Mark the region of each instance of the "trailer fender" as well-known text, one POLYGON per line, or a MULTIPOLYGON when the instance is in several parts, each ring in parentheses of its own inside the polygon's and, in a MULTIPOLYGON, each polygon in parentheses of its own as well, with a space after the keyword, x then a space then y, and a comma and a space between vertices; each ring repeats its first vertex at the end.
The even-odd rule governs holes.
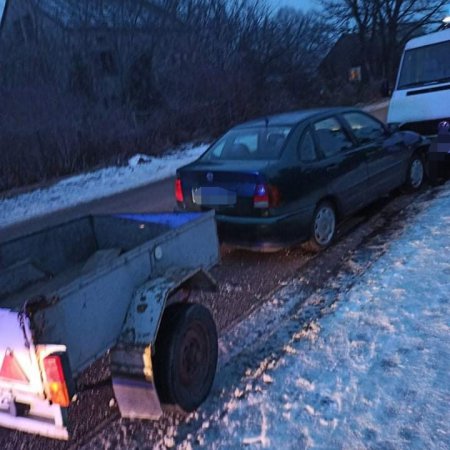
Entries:
POLYGON ((201 269, 174 269, 159 277, 153 278, 139 288, 137 290, 131 302, 125 321, 119 341, 121 343, 140 345, 146 345, 154 343, 162 315, 169 297, 183 285, 192 289, 213 290, 216 288, 216 284, 212 277, 205 271, 201 269))
POLYGON ((181 287, 186 287, 192 289, 215 290, 216 284, 212 277, 205 271, 201 269, 173 269, 158 277, 152 279, 137 289, 129 308, 118 344, 111 352, 111 369, 114 392, 122 417, 145 419, 157 419, 163 414, 154 382, 151 352, 155 341, 163 313, 169 297, 181 287))

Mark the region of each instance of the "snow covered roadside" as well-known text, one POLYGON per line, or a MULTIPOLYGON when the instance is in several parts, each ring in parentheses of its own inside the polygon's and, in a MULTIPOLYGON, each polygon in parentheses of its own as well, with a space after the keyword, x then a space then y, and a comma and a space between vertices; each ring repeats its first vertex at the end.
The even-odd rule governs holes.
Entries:
MULTIPOLYGON (((202 145, 197 147, 187 146, 183 149, 174 152, 162 158, 155 158, 143 159, 142 164, 138 164, 140 155, 130 159, 128 166, 122 167, 112 167, 67 178, 48 188, 39 189, 28 193, 5 199, 0 199, 0 227, 4 227, 36 217, 119 193, 173 176, 177 168, 195 160, 206 150, 207 145, 202 145)), ((387 107, 388 102, 382 101, 362 108, 369 112, 374 112, 387 107)))
POLYGON ((207 144, 195 147, 189 146, 161 158, 142 158, 142 163, 138 163, 141 155, 131 158, 128 165, 123 167, 111 167, 65 179, 50 187, 37 190, 10 198, 0 200, 0 227, 4 227, 12 224, 79 204, 105 197, 173 176, 177 168, 189 163, 198 158, 206 149, 207 144))
MULTIPOLYGON (((199 431, 179 430, 179 436, 186 436, 177 448, 238 448, 245 446, 250 448, 381 449, 448 449, 450 445, 450 379, 448 374, 450 355, 450 182, 437 198, 415 218, 381 258, 375 262, 349 291, 340 293, 337 301, 324 316, 304 329, 288 334, 282 329, 278 333, 282 349, 277 357, 265 359, 256 366, 249 366, 245 374, 231 392, 218 385, 220 393, 211 399, 211 408, 206 404, 203 412, 198 412, 199 431)), ((313 295, 309 301, 311 306, 319 300, 313 295)))
POLYGON ((377 102, 373 104, 368 105, 363 108, 365 111, 370 113, 371 112, 377 111, 381 109, 387 108, 389 106, 390 100, 382 100, 384 101, 377 102))

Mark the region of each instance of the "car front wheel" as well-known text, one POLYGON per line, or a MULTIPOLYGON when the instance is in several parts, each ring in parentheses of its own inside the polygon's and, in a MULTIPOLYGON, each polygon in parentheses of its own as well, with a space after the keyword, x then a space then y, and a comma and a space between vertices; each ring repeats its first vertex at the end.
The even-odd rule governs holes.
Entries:
POLYGON ((313 219, 310 239, 305 245, 306 250, 313 252, 318 252, 328 247, 334 240, 336 232, 336 216, 335 209, 331 203, 327 201, 324 201, 319 204, 315 211, 313 219))

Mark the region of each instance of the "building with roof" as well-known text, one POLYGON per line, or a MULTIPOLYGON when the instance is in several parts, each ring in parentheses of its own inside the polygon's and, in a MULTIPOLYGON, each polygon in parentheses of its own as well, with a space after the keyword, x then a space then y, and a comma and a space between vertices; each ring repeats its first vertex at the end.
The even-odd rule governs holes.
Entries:
POLYGON ((153 93, 143 94, 142 90, 153 91, 152 75, 154 62, 162 56, 156 49, 161 47, 161 39, 171 39, 183 31, 183 23, 158 1, 142 0, 7 0, 0 28, 0 51, 3 55, 0 63, 9 67, 0 74, 3 84, 39 82, 55 83, 62 89, 67 88, 105 103, 118 102, 130 96, 140 109, 145 109, 142 98, 150 99, 158 97, 153 93), (48 80, 37 79, 48 75, 48 80), (142 79, 136 80, 136 72, 142 79))
POLYGON ((319 69, 324 78, 328 80, 336 80, 350 82, 357 82, 364 81, 367 77, 367 72, 364 66, 364 57, 359 39, 357 34, 343 34, 338 40, 320 64, 319 69))

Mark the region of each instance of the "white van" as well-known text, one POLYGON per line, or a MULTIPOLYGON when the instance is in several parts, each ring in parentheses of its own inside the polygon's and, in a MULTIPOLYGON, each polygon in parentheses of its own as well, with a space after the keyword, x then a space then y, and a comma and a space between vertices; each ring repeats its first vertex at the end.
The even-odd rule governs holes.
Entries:
POLYGON ((388 123, 398 125, 401 129, 415 131, 428 136, 436 135, 438 124, 444 120, 450 120, 450 28, 410 40, 405 47, 395 89, 393 93, 388 112, 388 123))

